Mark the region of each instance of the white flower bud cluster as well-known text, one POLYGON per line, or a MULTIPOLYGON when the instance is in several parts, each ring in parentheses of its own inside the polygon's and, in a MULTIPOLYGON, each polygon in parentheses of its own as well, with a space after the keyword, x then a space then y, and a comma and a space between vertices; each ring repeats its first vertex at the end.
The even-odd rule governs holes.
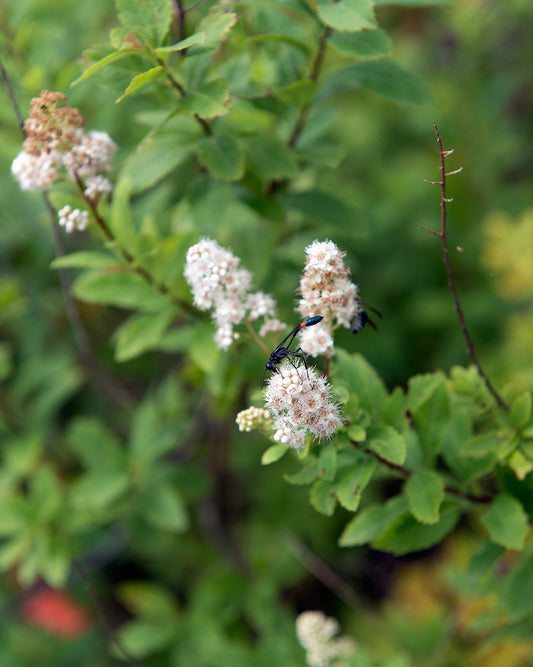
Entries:
POLYGON ((217 346, 222 349, 228 349, 234 340, 234 326, 240 323, 247 316, 252 320, 261 317, 272 317, 275 313, 275 302, 270 296, 261 292, 251 293, 252 275, 248 270, 239 268, 241 260, 209 238, 204 238, 188 249, 184 275, 191 288, 196 306, 201 310, 212 310, 217 329, 215 339, 217 346))
POLYGON ((336 667, 342 667, 337 658, 349 658, 356 651, 356 644, 350 637, 334 637, 340 630, 337 620, 326 616, 321 611, 305 611, 296 618, 296 631, 299 642, 306 649, 306 662, 309 667, 325 667, 335 660, 336 667))
POLYGON ((326 378, 318 374, 311 367, 308 371, 303 365, 296 367, 287 361, 279 367, 280 373, 275 373, 268 379, 265 394, 266 405, 274 417, 274 439, 296 449, 303 447, 306 432, 319 440, 331 438, 342 425, 339 406, 332 401, 331 388, 326 378))
POLYGON ((78 209, 79 208, 74 209, 70 206, 66 204, 58 213, 59 221, 58 219, 59 225, 64 227, 67 233, 71 233, 76 230, 82 231, 87 227, 89 220, 89 215, 87 211, 78 209))
POLYGON ((334 352, 333 341, 327 328, 327 322, 332 323, 334 319, 342 326, 349 328, 361 307, 358 297, 358 287, 350 279, 350 269, 344 265, 345 252, 340 251, 336 244, 331 241, 320 242, 316 240, 305 249, 306 261, 304 270, 300 283, 299 292, 301 297, 298 304, 298 309, 303 318, 309 318, 319 311, 326 319, 318 325, 304 331, 300 343, 305 353, 314 356, 325 354, 329 356, 334 352))
POLYGON ((272 418, 270 412, 265 409, 252 406, 247 409, 242 411, 237 414, 236 421, 240 431, 244 431, 249 432, 253 430, 270 428, 272 425, 272 418))

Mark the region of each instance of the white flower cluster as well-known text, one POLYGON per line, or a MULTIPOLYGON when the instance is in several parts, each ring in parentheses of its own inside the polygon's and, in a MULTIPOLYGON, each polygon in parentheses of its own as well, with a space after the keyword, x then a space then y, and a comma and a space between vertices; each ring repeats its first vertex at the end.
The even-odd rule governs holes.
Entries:
POLYGON ((265 394, 266 406, 273 415, 275 432, 274 439, 297 449, 303 447, 306 433, 309 433, 320 440, 332 437, 342 424, 339 407, 331 399, 331 387, 326 378, 316 373, 314 369, 306 369, 304 365, 296 367, 287 361, 279 367, 280 373, 275 373, 268 379, 265 394))
POLYGON ((236 421, 240 431, 244 431, 249 432, 256 429, 261 429, 270 428, 272 425, 272 418, 270 413, 268 410, 252 406, 242 411, 237 414, 236 421))
MULTIPOLYGON (((234 340, 234 326, 239 324, 247 316, 252 320, 260 317, 273 318, 275 311, 275 303, 271 296, 261 292, 251 293, 252 275, 248 270, 239 268, 240 260, 229 251, 207 237, 190 247, 187 253, 184 275, 191 288, 196 306, 201 310, 212 310, 217 329, 215 339, 217 346, 223 349, 228 349, 234 340)), ((274 326, 286 327, 273 319, 274 326)))
POLYGON ((59 225, 64 227, 67 233, 71 233, 76 230, 82 231, 87 227, 89 220, 89 216, 88 212, 77 208, 75 209, 68 205, 65 205, 58 213, 59 225))
MULTIPOLYGON (((296 620, 296 631, 299 642, 306 649, 306 662, 309 667, 325 667, 338 658, 347 658, 354 654, 357 645, 350 637, 335 637, 340 628, 337 620, 326 616, 320 611, 307 611, 299 615, 296 620)), ((336 661, 335 665, 340 667, 341 663, 336 661)))
MULTIPOLYGON (((62 93, 43 91, 39 97, 33 99, 29 117, 25 122, 26 139, 24 143, 24 150, 13 160, 11 171, 23 190, 48 190, 58 177, 62 168, 66 169, 71 178, 84 187, 84 195, 93 202, 97 202, 100 194, 111 191, 111 183, 102 175, 110 170, 116 146, 107 133, 94 131, 85 134, 82 128, 84 122, 78 110, 67 105, 61 106, 67 99, 62 93)), ((78 224, 77 229, 83 228, 78 224)))
POLYGON ((330 356, 334 351, 332 339, 327 327, 327 322, 332 323, 334 319, 342 326, 350 328, 361 307, 358 297, 358 287, 350 279, 350 269, 344 265, 343 259, 346 253, 341 251, 332 241, 320 242, 316 240, 305 249, 306 261, 299 288, 300 298, 298 305, 299 312, 305 319, 319 312, 325 317, 323 322, 303 332, 300 344, 304 352, 312 356, 323 354, 330 356))
POLYGON ((48 189, 56 179, 61 162, 61 154, 56 151, 34 155, 25 151, 21 151, 13 161, 11 167, 12 174, 19 183, 21 190, 35 190, 44 191, 48 189))

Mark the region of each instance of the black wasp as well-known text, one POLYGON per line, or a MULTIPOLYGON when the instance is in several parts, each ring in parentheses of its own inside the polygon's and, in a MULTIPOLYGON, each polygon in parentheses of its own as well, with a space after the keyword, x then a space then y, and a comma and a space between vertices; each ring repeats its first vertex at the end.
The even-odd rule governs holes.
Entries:
POLYGON ((368 324, 375 330, 378 331, 378 327, 376 325, 369 316, 364 308, 372 310, 375 313, 382 319, 382 314, 376 309, 364 303, 358 299, 356 299, 358 307, 358 311, 352 323, 352 333, 357 334, 361 332, 364 327, 368 324))
POLYGON ((266 371, 269 371, 281 374, 278 366, 285 358, 289 359, 290 363, 294 366, 292 359, 297 358, 302 360, 306 369, 308 369, 306 355, 300 347, 293 351, 289 348, 298 332, 302 329, 316 324, 323 320, 323 316, 314 316, 302 322, 289 333, 277 346, 272 352, 269 359, 266 363, 263 373, 263 378, 262 387, 264 384, 264 375, 266 371))

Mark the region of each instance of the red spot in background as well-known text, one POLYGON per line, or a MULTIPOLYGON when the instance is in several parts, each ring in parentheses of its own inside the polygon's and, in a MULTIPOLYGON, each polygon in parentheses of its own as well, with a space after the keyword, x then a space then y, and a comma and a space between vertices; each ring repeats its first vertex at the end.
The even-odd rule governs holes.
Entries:
POLYGON ((47 588, 39 588, 23 601, 21 608, 22 617, 31 624, 46 631, 55 636, 64 639, 74 639, 84 634, 89 630, 93 623, 92 619, 86 610, 66 592, 47 588))

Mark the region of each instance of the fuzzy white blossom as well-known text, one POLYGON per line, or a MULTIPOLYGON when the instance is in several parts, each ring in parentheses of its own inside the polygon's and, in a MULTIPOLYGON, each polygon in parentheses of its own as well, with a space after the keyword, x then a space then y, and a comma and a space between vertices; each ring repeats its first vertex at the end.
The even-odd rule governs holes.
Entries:
POLYGON ((74 209, 70 206, 66 204, 58 213, 59 221, 59 225, 64 227, 67 233, 71 233, 76 230, 82 231, 87 227, 89 220, 89 215, 87 211, 78 209, 74 209))
POLYGON ((77 140, 69 151, 64 154, 61 161, 72 176, 87 177, 107 172, 110 170, 113 157, 116 151, 116 145, 106 132, 100 131, 92 131, 85 135, 82 130, 78 130, 77 135, 77 140))
POLYGON ((338 620, 325 616, 321 611, 305 611, 296 618, 296 632, 299 641, 306 651, 306 662, 309 667, 327 667, 333 660, 336 666, 340 666, 339 658, 347 658, 354 654, 357 645, 350 637, 335 637, 340 630, 338 620))
POLYGON ((84 193, 87 199, 92 200, 97 200, 101 194, 112 192, 112 184, 108 179, 101 175, 88 176, 85 182, 86 187, 84 193))
MULTIPOLYGON (((98 202, 100 194, 111 191, 111 183, 101 175, 110 170, 116 146, 107 133, 97 131, 83 132, 84 120, 79 111, 64 103, 67 99, 61 92, 41 91, 40 96, 32 99, 29 115, 23 126, 26 136, 22 152, 13 160, 11 168, 13 174, 23 190, 48 190, 63 170, 84 190, 84 194, 93 204, 98 202)), ((65 222, 64 226, 68 229, 69 225, 65 222)))
POLYGON ((273 373, 268 380, 265 395, 266 405, 274 417, 275 439, 296 449, 301 448, 304 444, 304 437, 307 432, 319 440, 331 438, 342 425, 339 406, 332 399, 332 391, 327 379, 311 368, 306 369, 304 365, 296 366, 287 361, 279 367, 279 373, 273 373))
MULTIPOLYGON (((347 328, 351 328, 353 321, 361 310, 361 305, 358 295, 358 287, 350 279, 350 269, 344 265, 345 252, 341 251, 333 241, 315 241, 305 249, 306 261, 299 288, 300 298, 297 308, 303 317, 308 318, 319 312, 329 324, 334 321, 347 328)), ((301 340, 301 346, 305 353, 314 356, 325 353, 329 356, 334 353, 333 340, 327 342, 324 332, 325 328, 324 324, 308 330, 301 340)))
POLYGON ((60 154, 55 151, 38 155, 34 155, 25 151, 21 151, 13 161, 11 167, 12 174, 19 183, 22 190, 35 190, 44 191, 48 189, 57 178, 58 168, 60 165, 60 154))
POLYGON ((245 317, 252 320, 262 317, 272 317, 275 313, 275 302, 271 296, 262 292, 249 293, 252 283, 252 276, 250 272, 240 267, 240 259, 211 239, 205 237, 187 250, 184 275, 191 288, 195 305, 201 310, 211 310, 216 325, 215 342, 220 349, 228 349, 235 338, 234 327, 242 322, 245 317))

